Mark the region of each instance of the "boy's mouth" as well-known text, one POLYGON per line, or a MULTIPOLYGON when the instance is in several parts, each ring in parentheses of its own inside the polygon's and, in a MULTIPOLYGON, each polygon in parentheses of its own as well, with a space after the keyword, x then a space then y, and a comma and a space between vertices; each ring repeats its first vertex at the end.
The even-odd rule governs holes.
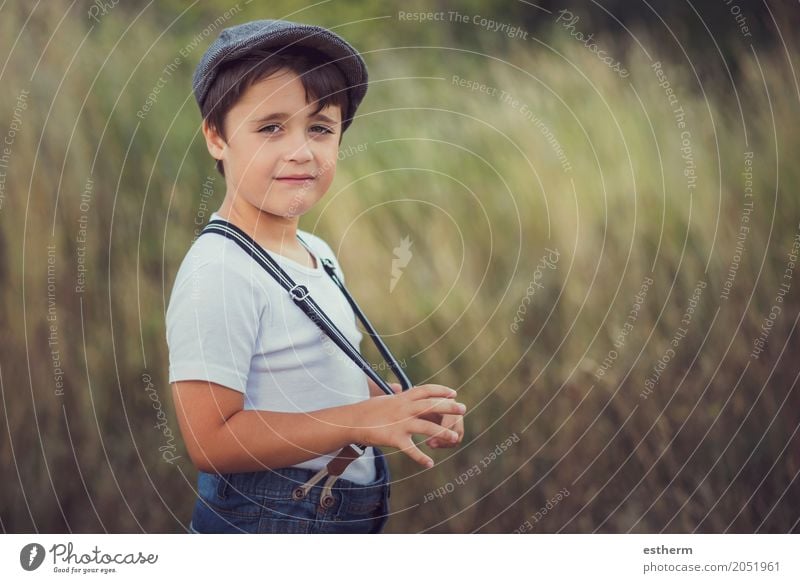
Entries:
POLYGON ((298 174, 294 175, 281 176, 277 177, 276 176, 275 180, 288 184, 301 184, 312 181, 316 178, 312 175, 308 174, 298 174))
POLYGON ((288 174, 285 176, 275 176, 279 180, 314 180, 314 174, 288 174))

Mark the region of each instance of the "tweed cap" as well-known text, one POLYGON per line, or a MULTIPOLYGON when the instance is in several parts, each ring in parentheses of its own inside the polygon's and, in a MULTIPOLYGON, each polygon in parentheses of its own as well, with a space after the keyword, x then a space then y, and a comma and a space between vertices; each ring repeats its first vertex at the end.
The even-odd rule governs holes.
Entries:
POLYGON ((256 20, 223 29, 218 37, 207 50, 195 70, 192 82, 194 94, 198 104, 202 107, 203 102, 216 77, 219 68, 225 63, 240 58, 255 48, 266 49, 294 46, 308 47, 319 51, 329 58, 343 73, 348 86, 349 110, 343 113, 342 132, 349 126, 357 108, 366 94, 368 83, 368 75, 366 65, 359 53, 348 43, 338 35, 322 27, 281 20, 256 20))

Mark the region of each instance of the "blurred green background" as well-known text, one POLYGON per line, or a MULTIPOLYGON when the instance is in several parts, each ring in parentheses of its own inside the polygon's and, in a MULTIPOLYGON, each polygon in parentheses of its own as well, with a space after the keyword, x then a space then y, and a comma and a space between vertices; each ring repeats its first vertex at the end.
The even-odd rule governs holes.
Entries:
POLYGON ((0 526, 4 532, 185 532, 194 500, 195 473, 180 440, 167 378, 164 314, 177 269, 198 229, 221 203, 225 188, 205 148, 190 82, 195 64, 222 28, 255 18, 282 18, 331 27, 364 53, 372 84, 353 127, 345 135, 336 179, 326 198, 299 224, 325 238, 337 252, 353 293, 417 383, 434 382, 455 387, 469 406, 464 443, 456 450, 434 450, 435 468, 423 473, 401 454, 391 452, 393 512, 386 532, 797 532, 799 516, 798 278, 793 245, 800 232, 799 104, 797 10, 781 2, 679 3, 427 2, 375 3, 335 0, 320 3, 278 2, 6 2, 0 8, 0 258, 2 346, 1 361, 0 526), (390 293, 395 251, 407 236, 412 256, 390 293), (423 22, 401 18, 399 13, 441 12, 442 19, 423 22), (603 63, 594 49, 620 65, 626 76, 603 63))

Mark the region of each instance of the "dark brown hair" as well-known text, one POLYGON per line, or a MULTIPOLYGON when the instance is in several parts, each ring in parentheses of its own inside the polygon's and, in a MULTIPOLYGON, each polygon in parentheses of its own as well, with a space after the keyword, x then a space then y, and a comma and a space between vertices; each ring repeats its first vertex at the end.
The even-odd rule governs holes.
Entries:
MULTIPOLYGON (((207 122, 223 139, 227 139, 225 129, 225 117, 251 85, 283 69, 288 69, 298 75, 304 87, 307 103, 316 103, 315 113, 330 105, 339 107, 343 118, 349 107, 348 88, 346 80, 341 70, 322 53, 312 48, 296 46, 271 49, 254 49, 241 58, 226 64, 218 72, 201 106, 201 115, 207 122)), ((224 176, 223 162, 217 159, 216 168, 224 176)))

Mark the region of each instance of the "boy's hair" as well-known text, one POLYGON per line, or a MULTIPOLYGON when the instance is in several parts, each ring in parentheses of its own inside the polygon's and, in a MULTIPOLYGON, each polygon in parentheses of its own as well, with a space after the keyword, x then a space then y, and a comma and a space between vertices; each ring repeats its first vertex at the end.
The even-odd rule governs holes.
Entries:
MULTIPOLYGON (((219 71, 200 108, 202 116, 207 122, 223 139, 227 140, 224 122, 227 114, 251 85, 285 68, 297 74, 304 87, 307 103, 317 103, 313 113, 317 113, 327 106, 338 106, 344 117, 349 107, 348 85, 340 69, 321 52, 309 47, 293 46, 274 49, 254 49, 242 57, 224 65, 219 71)), ((223 160, 217 160, 216 169, 224 176, 223 160)))

